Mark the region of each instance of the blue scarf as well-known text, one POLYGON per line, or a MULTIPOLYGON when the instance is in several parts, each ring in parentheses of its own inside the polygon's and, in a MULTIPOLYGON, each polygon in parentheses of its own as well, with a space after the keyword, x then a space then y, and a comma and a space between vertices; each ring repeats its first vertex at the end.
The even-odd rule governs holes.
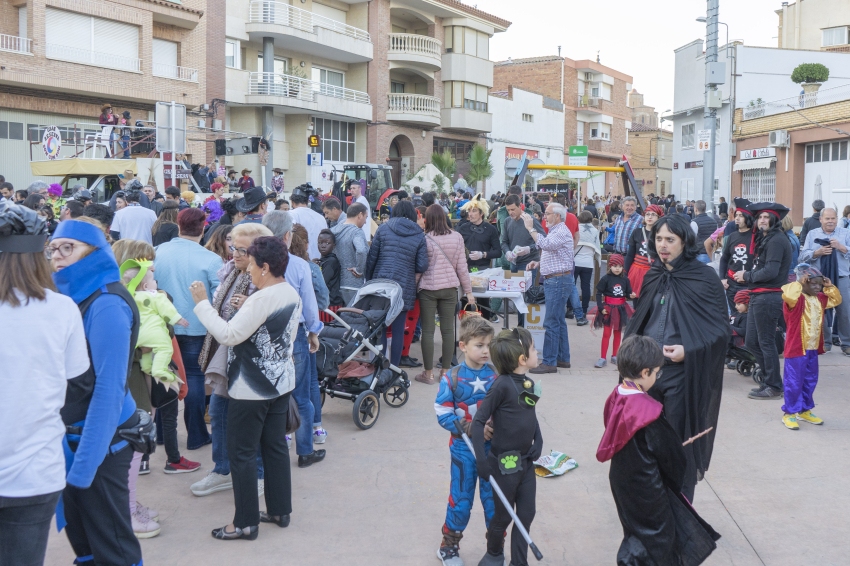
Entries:
POLYGON ((78 304, 85 300, 97 290, 103 287, 107 284, 120 281, 119 270, 115 258, 103 232, 98 227, 85 222, 74 220, 67 220, 60 223, 51 239, 64 238, 73 239, 92 246, 96 249, 83 259, 53 274, 53 279, 60 293, 70 297, 78 304))

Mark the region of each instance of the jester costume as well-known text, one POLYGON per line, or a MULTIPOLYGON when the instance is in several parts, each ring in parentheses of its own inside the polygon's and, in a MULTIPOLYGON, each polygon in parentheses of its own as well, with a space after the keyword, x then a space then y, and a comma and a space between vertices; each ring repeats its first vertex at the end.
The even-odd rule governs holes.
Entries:
MULTIPOLYGON (((496 373, 491 365, 485 365, 479 370, 470 369, 464 362, 442 375, 435 403, 435 409, 439 425, 452 433, 449 445, 451 457, 451 475, 450 492, 445 522, 442 528, 443 540, 442 547, 453 547, 457 546, 469 521, 475 493, 475 485, 478 478, 475 456, 469 450, 466 444, 458 435, 454 425, 455 419, 461 419, 467 433, 481 403, 496 377, 496 373)), ((494 513, 494 506, 492 490, 489 482, 481 477, 479 484, 479 491, 485 515, 485 523, 488 527, 494 513)), ((489 450, 489 442, 485 445, 489 450)))

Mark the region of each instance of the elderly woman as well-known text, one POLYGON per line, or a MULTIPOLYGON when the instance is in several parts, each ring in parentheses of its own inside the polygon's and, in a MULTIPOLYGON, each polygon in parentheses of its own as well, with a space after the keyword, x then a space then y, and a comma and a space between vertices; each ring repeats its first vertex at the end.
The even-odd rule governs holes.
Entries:
POLYGON ((472 293, 463 239, 459 233, 452 231, 448 224, 447 217, 439 204, 433 204, 427 208, 425 219, 425 236, 428 259, 428 265, 419 282, 419 298, 421 310, 422 336, 421 341, 423 355, 424 371, 415 377, 417 381, 427 384, 434 384, 433 368, 434 364, 434 336, 436 319, 439 314, 442 342, 442 367, 448 371, 455 349, 454 318, 458 301, 458 287, 462 287, 469 304, 475 304, 475 298, 472 293))
POLYGON ((212 537, 222 540, 257 539, 260 521, 274 523, 281 527, 288 526, 292 509, 289 453, 285 438, 290 393, 295 385, 295 370, 292 354, 301 311, 301 301, 296 291, 285 281, 284 276, 289 259, 288 251, 281 240, 272 236, 258 237, 245 251, 248 258, 247 271, 257 291, 240 302, 239 311, 227 322, 209 302, 204 284, 199 281, 191 283, 196 315, 219 344, 228 348, 227 378, 228 404, 227 446, 231 469, 236 510, 232 524, 212 530, 212 537), (267 472, 265 494, 267 512, 260 513, 256 489, 257 481, 256 454, 259 445, 267 472))
POLYGON ((79 310, 73 300, 56 292, 44 251, 48 235, 45 224, 30 210, 7 201, 0 201, 0 321, 21 340, 15 347, 0 349, 0 365, 3 369, 3 394, 0 398, 0 424, 4 431, 4 449, 0 456, 0 539, 0 564, 43 564, 50 523, 65 484, 65 460, 63 454, 64 425, 60 413, 64 403, 68 380, 87 371, 90 365, 86 350, 85 332, 79 310))
MULTIPOLYGON (((214 467, 204 478, 189 487, 194 495, 203 496, 232 488, 231 471, 226 442, 228 403, 229 405, 227 370, 227 347, 222 347, 213 335, 207 332, 199 358, 200 369, 205 373, 206 382, 214 388, 209 403, 209 409, 214 467)), ((230 321, 249 296, 256 291, 248 271, 250 261, 247 252, 256 238, 272 236, 272 232, 262 224, 246 223, 235 227, 225 226, 216 233, 227 229, 230 233, 232 259, 226 262, 218 272, 219 285, 213 297, 212 307, 221 319, 230 321)), ((263 484, 264 470, 262 460, 258 457, 258 491, 263 484)))
MULTIPOLYGON (((369 251, 364 275, 367 281, 376 278, 390 279, 399 283, 403 291, 403 310, 391 323, 390 331, 395 338, 392 342, 390 358, 392 364, 398 366, 401 360, 405 325, 408 311, 414 308, 419 276, 427 270, 429 263, 428 254, 422 229, 416 223, 417 217, 413 204, 409 201, 401 201, 393 207, 391 218, 380 226, 376 232, 369 251)), ((383 344, 386 348, 387 337, 385 333, 383 344)))
POLYGON ((139 315, 134 299, 120 281, 119 269, 102 227, 97 221, 82 217, 61 222, 46 250, 55 271, 53 278, 58 290, 76 303, 82 313, 86 340, 91 366, 88 371, 69 381, 62 416, 68 431, 66 438, 67 484, 63 494, 64 514, 67 535, 78 560, 91 560, 95 563, 136 564, 142 561, 141 550, 131 524, 128 481, 133 450, 124 439, 116 441, 116 430, 137 425, 136 403, 127 387, 129 369, 132 363, 139 326, 139 315))
MULTIPOLYGON (((468 221, 458 225, 457 230, 462 237, 468 254, 467 263, 470 269, 485 270, 491 265, 492 260, 500 258, 502 254, 500 245, 498 229, 486 220, 489 214, 489 203, 479 193, 462 207, 460 211, 465 212, 468 221)), ((498 320, 498 316, 490 310, 490 298, 481 298, 478 303, 485 311, 485 315, 494 321, 498 320)))

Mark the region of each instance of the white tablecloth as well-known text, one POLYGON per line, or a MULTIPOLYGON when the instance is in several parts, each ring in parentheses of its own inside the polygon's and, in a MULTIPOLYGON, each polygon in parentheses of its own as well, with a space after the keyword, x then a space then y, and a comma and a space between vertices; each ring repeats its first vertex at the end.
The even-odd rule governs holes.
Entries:
POLYGON ((499 298, 511 300, 519 313, 526 314, 528 311, 524 298, 523 293, 519 292, 499 291, 474 291, 472 293, 475 297, 488 298, 499 298))

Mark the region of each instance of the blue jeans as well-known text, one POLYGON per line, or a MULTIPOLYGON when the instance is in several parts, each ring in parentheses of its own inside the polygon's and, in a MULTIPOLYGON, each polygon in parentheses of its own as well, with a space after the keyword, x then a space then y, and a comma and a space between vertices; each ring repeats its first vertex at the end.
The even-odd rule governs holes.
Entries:
POLYGON ((696 258, 697 260, 704 264, 707 264, 711 262, 711 260, 708 254, 702 253, 703 254, 698 254, 696 258))
POLYGON ((123 157, 126 158, 130 158, 130 152, 129 148, 130 136, 122 136, 121 140, 121 146, 124 151, 124 153, 123 157))
POLYGON ((314 411, 314 414, 312 423, 314 427, 320 427, 322 419, 322 407, 317 368, 317 359, 316 354, 309 354, 311 375, 310 396, 314 411))
POLYGON ((570 362, 570 353, 568 337, 568 331, 565 316, 566 303, 575 288, 573 274, 569 274, 545 279, 544 284, 544 291, 546 299, 546 310, 544 320, 545 336, 543 350, 543 364, 552 366, 556 366, 558 361, 570 362))
POLYGON ((311 397, 311 382, 315 382, 311 368, 309 348, 306 330, 300 323, 293 347, 293 356, 295 368, 295 386, 292 395, 298 406, 302 424, 296 432, 296 453, 300 456, 305 456, 313 453, 313 431, 314 407, 311 397))
MULTIPOLYGON (((212 443, 212 456, 214 463, 213 472, 223 475, 230 475, 230 462, 228 456, 226 441, 227 421, 227 414, 229 402, 228 398, 213 394, 210 399, 209 409, 212 443)), ((261 453, 258 448, 257 459, 258 479, 264 479, 264 471, 261 453)))
POLYGON ((586 317, 579 297, 579 293, 578 288, 574 283, 574 278, 571 292, 568 299, 569 305, 574 311, 575 317, 577 321, 586 317))
POLYGON ((199 365, 198 360, 204 341, 205 336, 198 336, 176 335, 187 379, 188 393, 184 400, 184 421, 187 431, 187 448, 192 451, 212 442, 204 418, 206 406, 205 383, 205 376, 199 365))

